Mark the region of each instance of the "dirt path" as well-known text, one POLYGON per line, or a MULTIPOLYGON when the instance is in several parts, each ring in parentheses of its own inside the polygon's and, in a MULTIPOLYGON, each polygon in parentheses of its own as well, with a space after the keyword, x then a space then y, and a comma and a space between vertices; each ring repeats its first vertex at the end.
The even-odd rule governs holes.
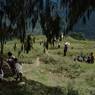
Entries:
POLYGON ((41 58, 37 57, 35 64, 37 67, 40 65, 40 60, 39 59, 41 58))
POLYGON ((31 64, 24 64, 23 67, 23 73, 31 72, 33 67, 34 68, 41 66, 40 65, 40 60, 39 59, 41 58, 37 57, 35 61, 35 63, 31 64))

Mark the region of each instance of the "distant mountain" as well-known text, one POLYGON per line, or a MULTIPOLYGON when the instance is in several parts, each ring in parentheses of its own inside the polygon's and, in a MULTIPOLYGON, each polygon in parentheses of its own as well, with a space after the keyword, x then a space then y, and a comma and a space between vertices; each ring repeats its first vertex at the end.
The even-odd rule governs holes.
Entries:
POLYGON ((73 31, 78 32, 82 32, 85 36, 86 37, 91 39, 95 39, 95 11, 93 11, 91 15, 89 20, 86 20, 86 24, 83 24, 83 21, 81 17, 76 24, 73 29, 73 31))
MULTIPOLYGON (((78 21, 74 26, 73 29, 74 32, 82 32, 85 36, 86 38, 95 39, 95 11, 93 11, 91 15, 89 20, 87 20, 86 24, 83 24, 82 16, 78 21)), ((61 5, 60 0, 49 0, 51 1, 51 5, 55 7, 55 8, 58 12, 58 13, 64 21, 65 18, 66 16, 66 10, 68 9, 64 9, 64 11, 60 9, 60 3, 61 5)), ((36 34, 42 34, 42 30, 40 25, 38 21, 35 29, 33 33, 36 34)), ((43 8, 47 8, 46 7, 48 4, 48 0, 41 0, 39 1, 44 3, 41 3, 41 6, 43 6, 43 8)), ((5 0, 0 0, 0 10, 3 10, 3 6, 7 5, 6 4, 5 0)), ((30 32, 32 31, 31 25, 32 26, 31 24, 30 27, 28 27, 27 31, 30 32)), ((61 28, 64 28, 64 24, 62 24, 61 28)), ((65 23, 65 22, 66 21, 62 22, 65 23)))

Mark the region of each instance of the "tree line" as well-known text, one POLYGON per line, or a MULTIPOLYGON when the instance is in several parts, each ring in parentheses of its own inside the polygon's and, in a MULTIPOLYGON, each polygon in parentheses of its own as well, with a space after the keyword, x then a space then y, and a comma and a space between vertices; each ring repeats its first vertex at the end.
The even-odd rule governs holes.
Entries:
MULTIPOLYGON (((43 34, 46 35, 47 41, 49 43, 53 43, 55 36, 58 39, 60 36, 60 21, 61 21, 60 17, 56 11, 56 13, 53 17, 51 14, 51 13, 54 7, 50 5, 50 0, 46 0, 49 1, 46 3, 48 3, 45 9, 43 7, 43 0, 6 0, 6 4, 3 8, 3 12, 1 9, 0 12, 0 34, 1 50, 1 54, 3 53, 3 49, 5 40, 8 39, 8 36, 17 37, 19 38, 23 46, 24 44, 27 32, 27 26, 28 24, 27 19, 30 18, 31 18, 31 25, 32 29, 34 29, 37 21, 38 19, 40 23, 43 31, 43 34), (5 23, 2 23, 2 20, 4 16, 10 20, 10 24, 8 28, 5 23), (12 28, 14 27, 11 27, 15 25, 16 25, 15 29, 12 28)), ((83 21, 84 25, 86 23, 86 19, 90 19, 90 15, 91 13, 94 9, 95 4, 95 0, 60 0, 61 4, 60 3, 60 8, 63 8, 64 11, 66 7, 67 8, 66 13, 66 18, 67 28, 63 31, 66 35, 71 30, 78 20, 79 18, 83 16, 83 21), (84 15, 85 11, 86 13, 87 12, 85 17, 84 15)))

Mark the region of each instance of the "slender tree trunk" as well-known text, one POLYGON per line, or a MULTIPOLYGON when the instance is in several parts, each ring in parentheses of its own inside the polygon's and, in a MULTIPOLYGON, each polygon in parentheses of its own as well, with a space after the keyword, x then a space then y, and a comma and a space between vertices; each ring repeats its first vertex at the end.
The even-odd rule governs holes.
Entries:
POLYGON ((1 52, 0 50, 1 55, 3 55, 3 51, 4 47, 3 37, 1 37, 1 52))
POLYGON ((2 37, 1 38, 1 43, 0 44, 1 44, 0 57, 0 66, 2 69, 3 63, 3 55, 4 43, 2 37))
POLYGON ((2 42, 1 43, 1 54, 3 54, 3 50, 4 46, 2 42))

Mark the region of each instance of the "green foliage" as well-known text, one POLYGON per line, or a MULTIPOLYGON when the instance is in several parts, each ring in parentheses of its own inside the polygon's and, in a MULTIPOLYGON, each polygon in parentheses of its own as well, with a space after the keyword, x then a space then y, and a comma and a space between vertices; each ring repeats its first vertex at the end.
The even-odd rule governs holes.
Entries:
POLYGON ((49 16, 48 16, 41 14, 41 18, 40 16, 41 19, 40 24, 41 22, 41 26, 43 30, 43 32, 46 36, 47 37, 47 41, 50 43, 53 43, 55 38, 57 38, 58 39, 60 35, 60 17, 58 16, 53 16, 55 17, 49 16))
MULTIPOLYGON (((33 45, 33 49, 27 54, 23 52, 22 51, 20 58, 19 56, 19 61, 24 62, 23 67, 23 75, 25 78, 23 81, 26 83, 23 85, 19 83, 13 81, 11 80, 15 80, 6 74, 7 80, 6 78, 6 82, 2 83, 0 83, 0 94, 3 95, 7 95, 5 94, 12 95, 14 92, 14 95, 56 95, 94 95, 95 87, 95 73, 94 75, 95 68, 95 64, 87 64, 84 62, 81 63, 76 61, 75 63, 73 60, 73 56, 80 54, 81 51, 85 54, 89 53, 93 51, 95 53, 94 43, 95 43, 94 41, 82 40, 76 40, 70 37, 68 37, 64 40, 61 43, 60 41, 61 46, 58 50, 58 48, 49 48, 48 53, 44 54, 43 51, 43 45, 39 45, 41 44, 39 42, 47 38, 44 37, 46 36, 35 36, 36 40, 34 44, 33 45), (66 41, 70 42, 71 46, 70 45, 68 53, 66 57, 63 57, 63 45, 65 42, 66 41), (40 59, 37 61, 38 57, 40 59), (72 46, 73 48, 73 49, 71 48, 72 46), (39 64, 36 63, 38 62, 39 64), (31 64, 28 64, 29 63, 31 64), (69 83, 70 82, 72 83, 69 83), (4 86, 5 85, 7 86, 4 86)), ((7 56, 7 52, 10 51, 17 57, 18 53, 18 51, 20 48, 21 44, 19 40, 13 39, 15 40, 9 41, 5 44, 4 53, 4 57, 6 60, 7 56), (14 52, 14 48, 13 47, 15 42, 17 42, 17 48, 14 52)), ((7 69, 7 68, 8 67, 4 68, 7 69)))

